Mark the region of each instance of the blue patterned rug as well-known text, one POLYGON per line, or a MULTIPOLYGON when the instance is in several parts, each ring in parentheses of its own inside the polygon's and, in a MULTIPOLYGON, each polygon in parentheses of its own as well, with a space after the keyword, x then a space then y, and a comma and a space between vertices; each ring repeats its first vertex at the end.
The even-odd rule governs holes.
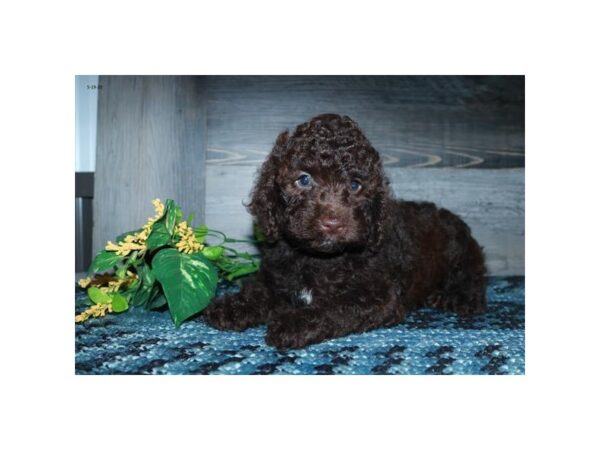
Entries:
MULTIPOLYGON (((192 320, 175 329, 168 312, 146 311, 139 309, 118 315, 111 315, 98 319, 91 319, 75 326, 75 374, 525 374, 524 338, 524 277, 490 277, 488 288, 489 311, 484 317, 464 318, 431 310, 420 310, 408 316, 406 323, 393 327, 345 337, 310 346, 303 349, 280 352, 264 344, 265 326, 241 332, 225 332, 213 329, 199 320, 192 320)), ((85 292, 76 287, 76 312, 82 312, 85 292)))

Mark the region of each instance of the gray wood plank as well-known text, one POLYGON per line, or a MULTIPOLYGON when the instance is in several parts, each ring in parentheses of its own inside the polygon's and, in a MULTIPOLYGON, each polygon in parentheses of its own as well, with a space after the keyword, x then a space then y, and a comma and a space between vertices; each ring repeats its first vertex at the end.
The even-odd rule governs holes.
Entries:
MULTIPOLYGON (((425 169, 388 168, 387 172, 397 199, 431 201, 460 215, 471 227, 474 235, 485 249, 488 268, 491 275, 524 275, 524 169, 490 170, 468 169, 425 169)), ((209 226, 225 232, 233 237, 252 236, 252 220, 242 203, 248 200, 257 168, 249 167, 229 167, 209 165, 207 169, 207 203, 206 218, 209 226)), ((241 248, 252 250, 249 246, 241 248)))
POLYGON ((491 275, 524 275, 525 266, 524 253, 525 223, 525 188, 524 169, 485 170, 481 169, 423 169, 393 168, 387 170, 396 197, 408 200, 416 200, 431 201, 456 213, 470 226, 475 237, 484 248, 488 268, 491 275))
POLYGON ((107 240, 113 240, 119 234, 139 227, 154 213, 151 200, 155 198, 176 200, 182 207, 185 213, 194 212, 200 222, 204 217, 206 140, 207 141, 205 81, 203 77, 181 76, 102 76, 99 83, 104 87, 99 92, 97 153, 94 204, 95 219, 93 237, 94 253, 103 248, 107 240))
POLYGON ((331 112, 348 115, 357 121, 374 146, 382 153, 386 165, 393 167, 401 166, 503 168, 524 166, 524 77, 406 76, 208 76, 207 80, 208 94, 208 164, 255 166, 272 145, 277 135, 285 129, 290 129, 318 114, 331 112))

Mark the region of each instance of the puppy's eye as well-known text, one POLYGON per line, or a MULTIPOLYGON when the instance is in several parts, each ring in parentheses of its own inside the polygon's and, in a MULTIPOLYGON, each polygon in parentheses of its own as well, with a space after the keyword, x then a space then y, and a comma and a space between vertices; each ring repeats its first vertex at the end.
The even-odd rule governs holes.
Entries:
POLYGON ((296 184, 298 187, 305 188, 312 186, 313 182, 312 177, 308 174, 303 174, 296 180, 296 184))
POLYGON ((352 180, 350 184, 350 186, 351 190, 356 192, 359 191, 362 187, 361 183, 360 182, 356 180, 352 180))

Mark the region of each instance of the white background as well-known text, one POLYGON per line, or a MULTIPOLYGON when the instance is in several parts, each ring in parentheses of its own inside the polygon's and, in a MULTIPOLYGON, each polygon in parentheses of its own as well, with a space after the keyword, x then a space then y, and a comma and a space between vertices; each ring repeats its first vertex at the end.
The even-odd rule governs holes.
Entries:
POLYGON ((2 448, 280 448, 461 448, 598 448, 598 293, 598 139, 597 17, 588 1, 540 2, 422 1, 413 3, 362 1, 242 2, 128 2, 107 0, 103 2, 4 2, 0 8, 0 37, 2 42, 0 164, 2 172, 2 307, 0 311, 2 448), (132 376, 75 376, 73 306, 74 74, 526 74, 526 375, 513 377, 353 376, 318 377, 132 376))

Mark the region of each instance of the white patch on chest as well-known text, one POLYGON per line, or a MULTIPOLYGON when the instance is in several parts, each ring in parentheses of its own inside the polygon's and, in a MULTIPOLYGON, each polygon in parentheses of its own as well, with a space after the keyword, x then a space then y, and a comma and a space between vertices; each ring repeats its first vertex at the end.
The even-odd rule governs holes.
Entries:
POLYGON ((300 300, 307 305, 311 304, 311 303, 313 299, 312 295, 312 291, 311 289, 303 288, 298 295, 298 299, 300 300))

